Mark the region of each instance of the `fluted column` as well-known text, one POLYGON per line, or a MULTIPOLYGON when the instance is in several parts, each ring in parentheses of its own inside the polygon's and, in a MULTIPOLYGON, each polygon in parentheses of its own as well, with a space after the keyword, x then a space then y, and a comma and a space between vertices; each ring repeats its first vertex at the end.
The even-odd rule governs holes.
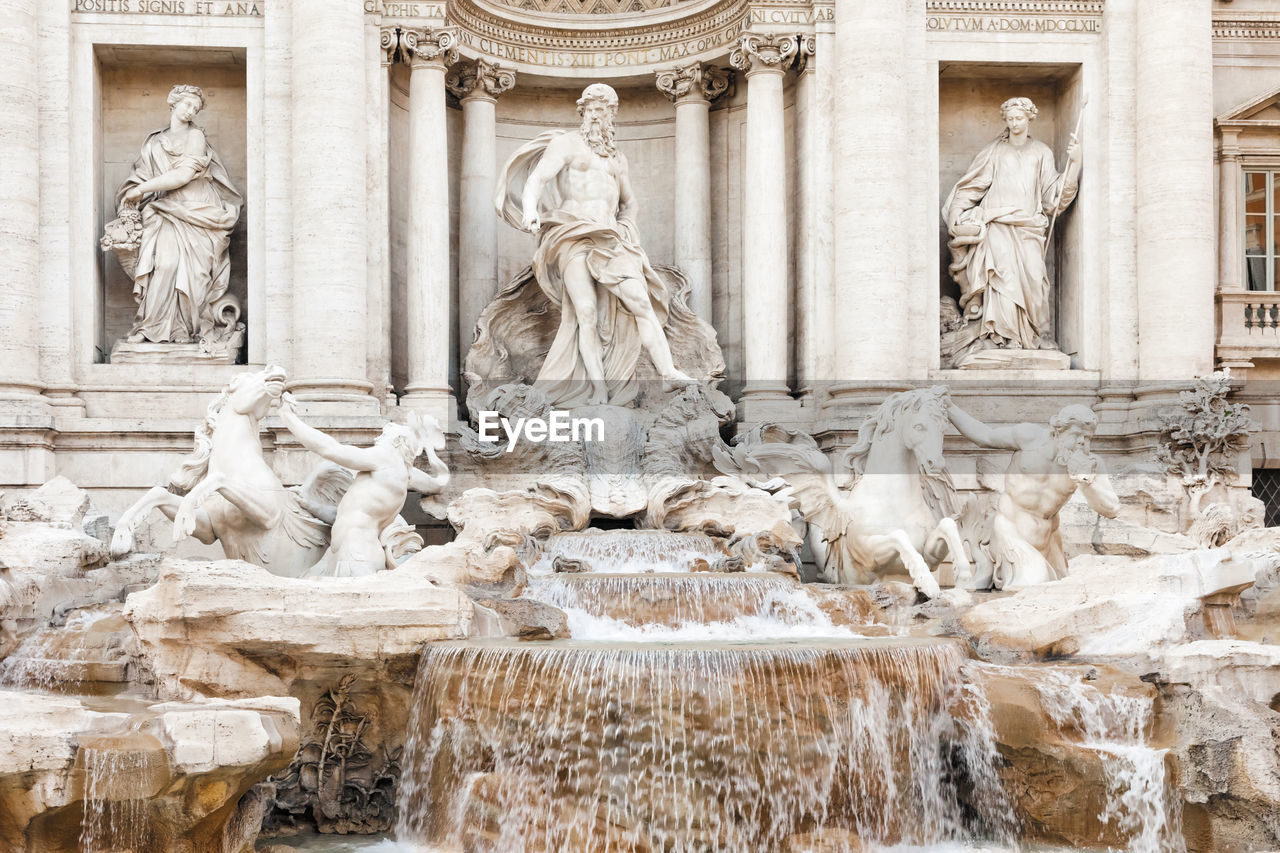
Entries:
POLYGON ((496 177, 496 99, 515 85, 515 72, 482 59, 458 63, 446 76, 446 88, 461 101, 464 127, 463 131, 460 191, 458 323, 459 363, 463 363, 473 341, 475 326, 480 314, 496 293, 497 259, 497 221, 492 202, 496 177))
POLYGON ((0 18, 0 279, 4 286, 0 298, 0 398, 34 398, 41 392, 39 356, 39 205, 39 123, 37 57, 37 0, 10 0, 0 18))
POLYGON ((908 224, 911 220, 909 147, 920 144, 908 120, 911 98, 908 70, 908 29, 925 25, 911 15, 916 3, 875 0, 837 0, 835 10, 834 62, 836 78, 844 83, 836 87, 832 134, 834 153, 833 176, 834 288, 839 330, 835 337, 834 378, 846 381, 831 388, 834 404, 847 396, 858 397, 865 382, 877 386, 873 397, 910 379, 907 354, 925 329, 910 327, 909 252, 921 252, 923 247, 909 245, 908 224))
POLYGON ((795 37, 749 34, 743 37, 729 59, 734 67, 745 72, 748 98, 743 193, 743 257, 742 290, 744 309, 744 339, 745 385, 742 396, 744 400, 780 400, 789 398, 787 381, 790 340, 788 317, 788 274, 783 83, 784 70, 797 49, 795 37))
POLYGON ((1219 156, 1219 207, 1218 266, 1219 272, 1218 287, 1219 291, 1236 291, 1243 290, 1241 243, 1239 235, 1239 218, 1242 214, 1239 201, 1241 197, 1240 178, 1241 166, 1239 157, 1238 136, 1234 131, 1223 131, 1219 156))
POLYGON ((291 386, 301 401, 374 405, 366 369, 366 260, 367 238, 365 27, 361 5, 323 0, 299 0, 292 4, 292 120, 293 304, 291 386))
POLYGON ((1141 22, 1141 53, 1136 76, 1137 169, 1138 325, 1140 375, 1143 381, 1186 381, 1213 368, 1215 328, 1214 281, 1216 275, 1213 209, 1213 68, 1211 0, 1138 0, 1137 20, 1141 22))
POLYGON ((709 113, 711 103, 728 89, 730 79, 727 71, 695 63, 657 73, 656 86, 676 105, 675 152, 674 260, 689 282, 689 305, 697 315, 708 323, 712 321, 710 216, 710 136, 709 113))
POLYGON ((450 348, 449 204, 445 88, 446 68, 456 61, 456 30, 450 27, 401 31, 401 47, 410 64, 409 147, 409 217, 407 247, 407 380, 402 404, 433 415, 443 424, 448 422, 451 398, 448 373, 450 348))

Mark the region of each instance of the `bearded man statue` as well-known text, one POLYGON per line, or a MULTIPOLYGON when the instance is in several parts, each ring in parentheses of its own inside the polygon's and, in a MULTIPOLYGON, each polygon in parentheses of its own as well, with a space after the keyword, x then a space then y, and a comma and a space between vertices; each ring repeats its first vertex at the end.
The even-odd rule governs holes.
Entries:
POLYGON ((505 165, 498 181, 497 211, 511 226, 539 235, 532 265, 538 285, 561 314, 559 327, 538 375, 538 385, 553 406, 567 407, 618 402, 632 397, 638 359, 646 352, 661 377, 671 385, 693 381, 674 365, 665 330, 672 296, 642 250, 635 222, 637 206, 629 178, 627 160, 617 147, 613 125, 619 101, 613 88, 599 83, 588 86, 576 104, 583 123, 578 130, 545 132, 519 149, 505 165))

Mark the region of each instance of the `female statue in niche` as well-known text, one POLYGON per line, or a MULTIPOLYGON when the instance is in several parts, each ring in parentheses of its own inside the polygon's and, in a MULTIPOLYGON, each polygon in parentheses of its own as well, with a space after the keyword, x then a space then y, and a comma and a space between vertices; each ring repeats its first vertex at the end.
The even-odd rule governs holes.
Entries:
POLYGON ((243 336, 238 300, 227 293, 230 276, 229 239, 240 213, 242 198, 232 185, 221 160, 193 119, 206 103, 200 87, 177 84, 166 98, 171 110, 169 127, 148 134, 131 174, 117 192, 118 220, 108 225, 102 245, 115 251, 134 281, 133 294, 139 308, 126 343, 200 343, 203 349, 227 345, 234 336, 232 359, 243 336))
POLYGON ((1000 105, 1006 131, 980 151, 943 204, 952 261, 948 270, 961 289, 960 306, 968 351, 996 348, 1018 350, 1057 350, 1050 324, 1050 288, 1045 259, 1050 222, 1071 204, 1077 193, 1081 162, 1078 135, 1073 133, 1067 147, 1067 164, 1064 173, 1058 174, 1050 147, 1029 135, 1029 126, 1038 110, 1029 98, 1011 98, 1000 105))

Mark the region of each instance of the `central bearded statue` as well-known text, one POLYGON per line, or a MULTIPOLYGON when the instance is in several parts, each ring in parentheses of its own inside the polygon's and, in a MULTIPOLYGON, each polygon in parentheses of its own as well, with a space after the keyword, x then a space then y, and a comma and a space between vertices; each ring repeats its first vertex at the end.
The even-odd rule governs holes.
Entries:
POLYGON ((506 164, 498 180, 497 210, 509 224, 540 236, 532 264, 537 283, 560 313, 560 323, 538 377, 539 386, 553 405, 568 407, 610 403, 633 378, 642 352, 647 353, 661 377, 673 385, 693 380, 675 367, 665 329, 671 306, 671 295, 641 247, 635 223, 636 201, 629 181, 627 160, 617 148, 613 123, 619 101, 613 88, 599 83, 587 87, 576 104, 583 123, 578 131, 549 131, 522 146, 506 164))

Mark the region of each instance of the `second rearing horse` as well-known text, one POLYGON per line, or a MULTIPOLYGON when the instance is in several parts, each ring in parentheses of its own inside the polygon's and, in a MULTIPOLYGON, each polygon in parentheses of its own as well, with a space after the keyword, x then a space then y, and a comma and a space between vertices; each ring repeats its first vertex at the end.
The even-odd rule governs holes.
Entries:
POLYGON ((788 485, 784 492, 798 501, 800 513, 810 525, 810 543, 826 580, 842 583, 869 583, 881 574, 905 570, 918 590, 932 598, 941 592, 931 571, 950 551, 958 584, 971 572, 954 518, 954 488, 942 454, 944 425, 948 422, 945 387, 898 392, 885 400, 860 426, 857 442, 842 455, 841 462, 853 478, 847 485, 838 485, 830 462, 812 439, 788 441, 748 441, 733 449, 733 462, 740 471, 762 481, 780 476, 788 485))

